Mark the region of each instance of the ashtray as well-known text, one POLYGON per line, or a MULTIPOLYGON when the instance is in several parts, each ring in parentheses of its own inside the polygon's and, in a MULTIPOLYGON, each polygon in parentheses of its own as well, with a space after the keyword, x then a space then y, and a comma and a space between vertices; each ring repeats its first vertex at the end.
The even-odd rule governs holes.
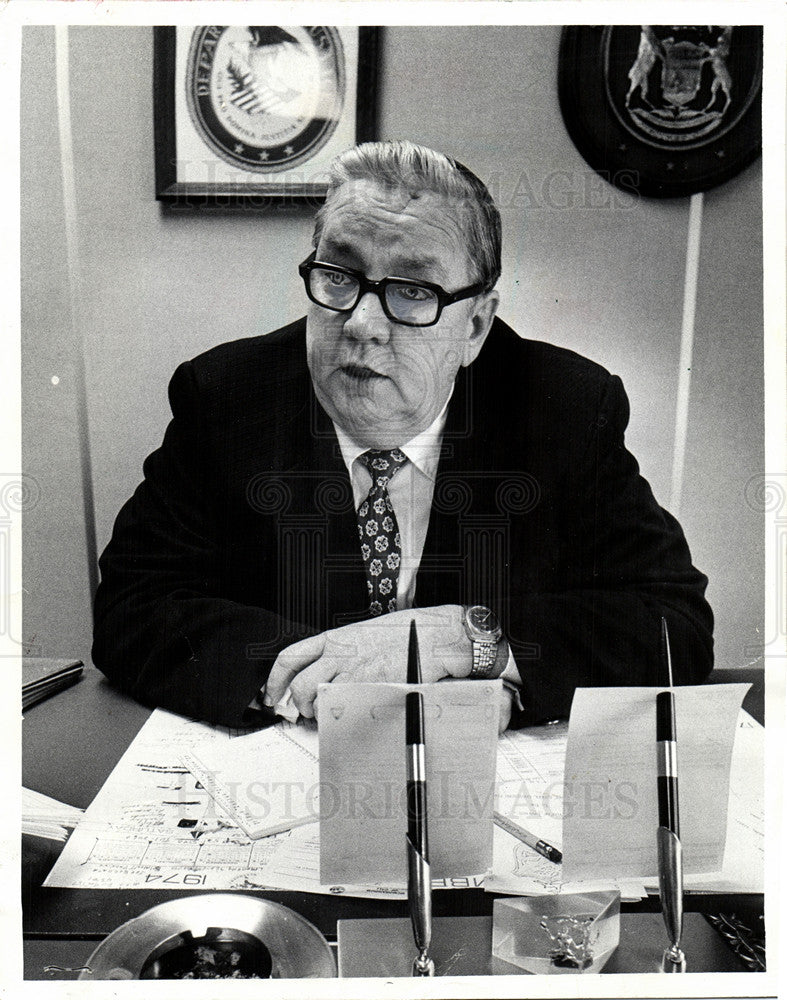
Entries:
POLYGON ((79 980, 330 978, 336 977, 335 960, 327 941, 317 928, 296 912, 278 903, 241 894, 216 893, 190 896, 159 904, 123 924, 105 938, 88 959, 79 980))

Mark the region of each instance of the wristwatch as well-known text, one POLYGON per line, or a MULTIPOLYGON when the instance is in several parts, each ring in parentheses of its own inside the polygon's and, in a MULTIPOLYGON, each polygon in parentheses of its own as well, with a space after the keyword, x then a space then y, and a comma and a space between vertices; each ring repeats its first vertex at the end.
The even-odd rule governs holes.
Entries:
POLYGON ((477 605, 464 607, 463 625, 473 647, 473 663, 469 677, 484 679, 498 675, 492 671, 497 660, 498 645, 502 637, 502 632, 496 614, 487 607, 477 605))

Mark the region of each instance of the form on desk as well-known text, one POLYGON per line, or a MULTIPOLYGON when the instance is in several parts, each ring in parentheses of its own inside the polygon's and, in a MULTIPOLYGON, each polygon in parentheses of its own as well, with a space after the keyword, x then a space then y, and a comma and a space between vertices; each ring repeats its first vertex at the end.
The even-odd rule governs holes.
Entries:
MULTIPOLYGON (((564 722, 518 731, 506 731, 498 741, 496 810, 559 850, 562 846, 563 793, 568 723, 564 722)), ((495 825, 493 873, 484 885, 489 891, 519 895, 538 895, 558 892, 589 891, 599 888, 618 888, 624 900, 638 900, 646 894, 643 884, 635 879, 574 882, 563 881, 563 866, 547 859, 505 830, 495 825)))
MULTIPOLYGON (((252 841, 206 791, 182 763, 181 750, 210 741, 231 739, 227 730, 196 723, 157 709, 136 737, 71 836, 45 885, 79 888, 176 888, 233 889, 268 888, 383 898, 405 897, 403 886, 321 886, 319 880, 319 828, 315 822, 272 836, 252 841)), ((563 725, 508 732, 498 741, 496 809, 560 848, 563 782, 567 726, 563 725)), ((763 786, 751 776, 762 776, 763 729, 743 712, 733 757, 727 852, 721 876, 700 876, 698 886, 711 890, 762 891, 763 786), (741 867, 744 856, 751 871, 741 867)), ((434 888, 487 888, 502 892, 543 893, 571 887, 562 880, 561 868, 496 827, 492 878, 469 877, 435 880, 434 888)), ((635 898, 643 894, 641 881, 618 882, 624 897, 635 898)))
MULTIPOLYGON (((75 888, 144 888, 234 890, 265 888, 383 898, 406 897, 403 886, 320 885, 319 878, 318 824, 314 822, 277 834, 252 841, 182 763, 183 752, 196 748, 201 757, 207 742, 231 739, 227 730, 198 723, 156 709, 122 757, 71 836, 44 885, 75 888)), ((459 878, 436 880, 435 888, 482 887, 483 878, 459 878)))
MULTIPOLYGON (((659 687, 577 688, 572 704, 565 769, 566 807, 564 813, 564 867, 567 878, 656 876, 658 872, 656 833, 659 823, 656 771, 656 703, 659 687)), ((730 771, 738 717, 748 687, 745 683, 674 687, 680 781, 680 825, 684 875, 721 871, 724 853, 730 771)))

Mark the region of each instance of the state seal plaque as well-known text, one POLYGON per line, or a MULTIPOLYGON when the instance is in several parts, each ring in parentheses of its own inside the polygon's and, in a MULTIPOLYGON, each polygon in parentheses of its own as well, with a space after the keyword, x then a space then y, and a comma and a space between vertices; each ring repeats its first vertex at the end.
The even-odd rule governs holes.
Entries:
MULTIPOLYGON (((156 29, 155 65, 157 172, 157 198, 195 203, 246 203, 254 196, 294 198, 324 194, 327 163, 342 149, 372 136, 376 42, 375 29, 316 26, 205 26, 156 29)), ((265 204, 269 197, 255 197, 256 204, 265 204)))
POLYGON ((570 136, 585 159, 604 178, 624 189, 653 197, 677 197, 705 190, 727 181, 756 159, 761 149, 762 27, 712 26, 623 25, 564 28, 561 44, 559 71, 560 107, 570 136))

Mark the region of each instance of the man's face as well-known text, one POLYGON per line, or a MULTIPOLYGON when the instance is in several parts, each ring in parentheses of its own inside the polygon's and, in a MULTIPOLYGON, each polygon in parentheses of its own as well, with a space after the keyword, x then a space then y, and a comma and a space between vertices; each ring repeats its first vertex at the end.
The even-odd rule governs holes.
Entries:
MULTIPOLYGON (((434 326, 410 327, 388 319, 376 294, 366 293, 351 313, 339 313, 310 302, 307 321, 307 357, 316 395, 331 419, 360 444, 370 448, 390 448, 404 444, 431 424, 446 403, 459 366, 470 364, 478 354, 493 319, 498 299, 494 291, 447 306, 434 326)), ((425 190, 415 199, 400 190, 393 191, 370 180, 346 184, 334 193, 316 251, 317 260, 359 270, 371 281, 393 276, 438 283, 449 293, 472 284, 476 277, 471 270, 459 217, 446 197, 425 190)))

